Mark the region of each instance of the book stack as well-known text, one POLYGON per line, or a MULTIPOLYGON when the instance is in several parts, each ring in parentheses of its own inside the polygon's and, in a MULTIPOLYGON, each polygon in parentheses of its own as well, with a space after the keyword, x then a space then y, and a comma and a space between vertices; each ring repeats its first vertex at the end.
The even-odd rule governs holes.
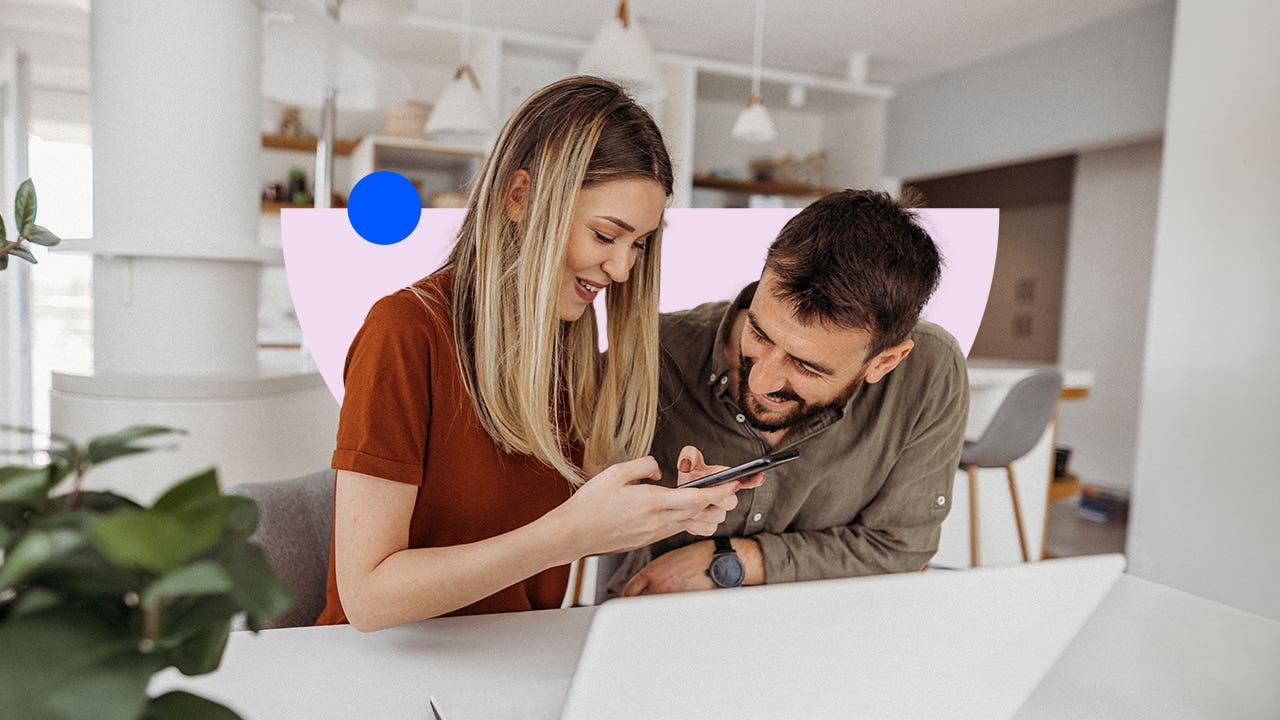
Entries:
POLYGON ((1103 524, 1114 522, 1122 522, 1127 520, 1129 504, 1129 495, 1126 491, 1086 484, 1081 486, 1078 513, 1084 519, 1103 524))

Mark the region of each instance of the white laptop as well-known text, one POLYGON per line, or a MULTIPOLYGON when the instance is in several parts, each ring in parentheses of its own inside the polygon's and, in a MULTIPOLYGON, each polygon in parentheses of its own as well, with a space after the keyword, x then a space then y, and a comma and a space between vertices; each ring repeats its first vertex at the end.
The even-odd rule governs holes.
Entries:
POLYGON ((594 617, 565 701, 563 720, 682 718, 967 718, 997 720, 1014 715, 1125 569, 1123 555, 1108 555, 963 571, 932 570, 928 572, 622 599, 603 604, 594 617))

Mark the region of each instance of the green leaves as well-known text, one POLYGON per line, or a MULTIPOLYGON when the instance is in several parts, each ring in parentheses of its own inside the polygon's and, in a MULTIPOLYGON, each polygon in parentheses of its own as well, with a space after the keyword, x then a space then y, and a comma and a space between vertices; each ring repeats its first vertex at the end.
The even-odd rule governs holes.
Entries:
POLYGON ((32 264, 37 264, 38 262, 33 254, 26 248, 20 246, 16 246, 9 249, 9 254, 27 261, 32 264))
POLYGON ((217 703, 186 692, 174 691, 158 697, 152 700, 141 720, 241 720, 240 716, 224 706, 217 703))
POLYGON ((35 188, 29 177, 20 185, 15 198, 15 209, 14 218, 17 231, 19 236, 24 236, 28 234, 29 229, 34 223, 37 207, 35 188))
MULTIPOLYGON (((93 527, 94 542, 107 558, 124 566, 142 568, 158 574, 169 573, 212 546, 227 530, 229 519, 238 504, 236 500, 222 495, 217 486, 216 471, 210 469, 186 479, 166 492, 151 509, 127 509, 110 512, 93 527)), ((122 445, 105 445, 98 447, 118 448, 122 445)), ((91 442, 89 454, 93 455, 95 446, 91 442)))
POLYGON ((43 565, 76 549, 84 544, 85 540, 83 534, 72 528, 58 527, 60 528, 39 528, 27 532, 6 555, 3 565, 0 565, 0 591, 11 589, 37 570, 43 565))
POLYGON ((8 716, 40 720, 46 718, 92 718, 104 720, 135 720, 147 705, 146 687, 151 675, 163 667, 163 659, 138 652, 127 628, 116 626, 89 612, 62 607, 11 618, 0 624, 0 676, 7 680, 0 684, 0 704, 8 716))
POLYGON ((235 588, 229 575, 216 562, 205 560, 178 569, 164 576, 146 588, 141 597, 142 608, 155 609, 163 603, 179 597, 229 593, 235 588))
POLYGON ((7 239, 7 232, 2 218, 0 218, 0 270, 6 269, 11 255, 22 259, 32 264, 37 264, 37 259, 28 247, 23 247, 22 242, 49 247, 59 244, 62 239, 48 229, 35 224, 37 205, 35 189, 32 182, 29 178, 21 184, 15 197, 14 216, 16 239, 10 243, 7 239))
POLYGON ((29 242, 46 247, 50 247, 58 245, 62 240, 61 238, 42 226, 33 224, 23 236, 29 242))
POLYGON ((118 432, 97 437, 90 441, 87 448, 86 459, 91 464, 98 464, 117 457, 146 452, 154 448, 144 445, 135 445, 136 441, 153 436, 172 434, 186 434, 185 431, 161 426, 135 425, 118 432))
POLYGON ((51 473, 49 468, 13 466, 0 467, 0 502, 5 502, 19 500, 30 500, 43 498, 51 487, 51 473))
MULTIPOLYGON (((254 631, 292 604, 292 595, 278 583, 265 551, 248 541, 259 520, 258 506, 248 497, 222 494, 213 468, 177 482, 149 508, 111 492, 79 491, 79 478, 96 464, 153 449, 148 440, 180 431, 157 426, 139 425, 93 439, 84 447, 66 437, 54 436, 44 467, 0 466, 0 679, 0 707, 6 717, 65 718, 238 720, 233 711, 188 693, 174 692, 152 700, 144 692, 151 675, 169 665, 190 676, 217 669, 229 638, 231 618, 242 612, 254 631), (76 475, 76 488, 69 494, 50 497, 58 483, 69 474, 76 475)), ((30 434, 30 429, 0 427, 30 434)))

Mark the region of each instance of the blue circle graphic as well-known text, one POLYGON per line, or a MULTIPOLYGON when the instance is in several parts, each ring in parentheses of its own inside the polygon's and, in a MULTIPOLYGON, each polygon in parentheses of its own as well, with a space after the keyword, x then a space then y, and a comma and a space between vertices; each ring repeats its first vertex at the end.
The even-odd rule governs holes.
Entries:
POLYGON ((350 194, 347 211, 349 221, 357 233, 367 241, 380 245, 389 245, 397 243, 408 237, 418 225, 422 208, 421 199, 416 188, 407 178, 393 171, 376 171, 365 176, 357 182, 350 194))

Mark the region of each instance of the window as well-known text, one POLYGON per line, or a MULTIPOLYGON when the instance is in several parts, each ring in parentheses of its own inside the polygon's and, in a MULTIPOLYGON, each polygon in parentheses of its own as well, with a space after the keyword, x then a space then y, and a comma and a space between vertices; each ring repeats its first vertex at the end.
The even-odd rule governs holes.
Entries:
MULTIPOLYGON (((51 250, 35 249, 39 263, 31 274, 32 378, 32 426, 46 433, 51 427, 50 407, 51 372, 91 373, 93 365, 92 332, 92 280, 93 258, 89 248, 92 232, 92 146, 84 139, 48 140, 32 134, 29 138, 29 173, 36 187, 38 199, 37 222, 62 237, 65 242, 51 250)), ((87 136, 87 127, 80 134, 87 136)))

